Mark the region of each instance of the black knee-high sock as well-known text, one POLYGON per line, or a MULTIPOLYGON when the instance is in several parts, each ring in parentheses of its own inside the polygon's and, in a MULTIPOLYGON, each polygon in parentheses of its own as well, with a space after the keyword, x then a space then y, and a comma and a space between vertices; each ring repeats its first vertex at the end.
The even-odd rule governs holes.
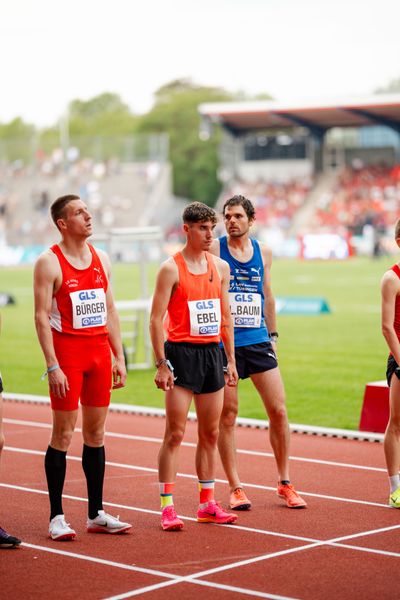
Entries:
POLYGON ((63 514, 62 503, 62 495, 66 471, 66 452, 55 449, 50 446, 49 445, 45 457, 45 469, 48 487, 50 504, 51 509, 50 520, 59 514, 63 514))
POLYGON ((104 446, 100 447, 91 447, 84 444, 82 456, 82 466, 86 477, 88 496, 88 515, 90 519, 94 519, 98 515, 98 511, 103 509, 102 501, 105 466, 105 451, 104 446))

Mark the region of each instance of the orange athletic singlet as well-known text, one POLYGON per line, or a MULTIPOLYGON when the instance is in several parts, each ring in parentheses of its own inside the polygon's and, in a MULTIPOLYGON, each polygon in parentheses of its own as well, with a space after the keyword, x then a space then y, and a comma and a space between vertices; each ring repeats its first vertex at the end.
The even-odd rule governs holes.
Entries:
MULTIPOLYGON (((397 336, 400 342, 400 296, 397 296, 396 299, 395 306, 394 327, 397 336)), ((396 264, 390 269, 395 272, 398 277, 400 278, 400 270, 399 266, 396 264)))
POLYGON ((58 259, 62 273, 62 283, 60 289, 54 294, 50 316, 50 324, 53 330, 64 333, 89 336, 107 333, 106 321, 107 315, 105 294, 108 286, 108 281, 100 259, 92 246, 88 244, 92 257, 91 265, 85 269, 77 269, 68 262, 57 243, 51 249, 58 259))
POLYGON ((221 282, 220 277, 211 255, 206 252, 207 272, 203 274, 194 274, 189 271, 181 252, 177 252, 173 257, 177 265, 179 273, 179 283, 168 305, 168 342, 189 342, 199 344, 220 341, 221 313, 221 282))
POLYGON ((62 271, 62 283, 60 289, 54 294, 50 316, 54 347, 58 363, 66 376, 69 384, 69 390, 64 398, 56 397, 50 389, 51 406, 55 410, 77 410, 80 399, 82 405, 97 407, 109 406, 112 381, 112 367, 107 325, 106 293, 108 285, 108 280, 99 257, 93 247, 88 245, 93 259, 87 269, 77 269, 68 262, 57 244, 50 248, 57 257, 62 271))

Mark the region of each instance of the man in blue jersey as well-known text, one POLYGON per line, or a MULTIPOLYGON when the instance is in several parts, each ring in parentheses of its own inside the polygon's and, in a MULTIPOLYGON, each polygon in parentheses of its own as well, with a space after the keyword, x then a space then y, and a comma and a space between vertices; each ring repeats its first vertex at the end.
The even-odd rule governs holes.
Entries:
MULTIPOLYGON (((269 428, 270 440, 278 469, 278 482, 277 493, 290 508, 305 508, 306 503, 295 490, 290 481, 289 472, 289 447, 290 435, 286 408, 284 387, 276 356, 276 347, 278 336, 276 325, 275 300, 271 290, 270 275, 272 260, 272 251, 250 236, 250 229, 255 219, 255 211, 251 202, 243 196, 237 195, 226 201, 223 207, 224 224, 228 235, 215 240, 210 251, 229 262, 231 273, 229 294, 231 311, 235 327, 235 351, 237 371, 241 380, 250 377, 263 402, 269 418, 269 428)), ((237 388, 225 386, 223 411, 220 419, 219 450, 224 469, 230 485, 230 509, 247 510, 251 508, 251 503, 244 492, 237 469, 235 438, 235 424, 238 411, 238 395, 237 388)))

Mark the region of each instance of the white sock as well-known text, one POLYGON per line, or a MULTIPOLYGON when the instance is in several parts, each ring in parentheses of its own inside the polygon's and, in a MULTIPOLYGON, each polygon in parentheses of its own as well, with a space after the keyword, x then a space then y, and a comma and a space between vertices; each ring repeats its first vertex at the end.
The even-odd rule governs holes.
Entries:
POLYGON ((390 492, 393 493, 400 485, 400 479, 399 475, 395 475, 393 476, 389 476, 390 488, 390 492))

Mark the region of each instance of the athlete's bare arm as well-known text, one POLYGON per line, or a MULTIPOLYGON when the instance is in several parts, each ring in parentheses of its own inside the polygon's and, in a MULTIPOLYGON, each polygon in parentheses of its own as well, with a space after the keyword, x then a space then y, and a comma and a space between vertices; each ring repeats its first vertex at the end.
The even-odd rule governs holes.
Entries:
POLYGON ((390 351, 393 355, 396 362, 400 365, 400 345, 394 328, 395 308, 396 299, 400 292, 400 281, 396 274, 391 271, 387 271, 384 275, 381 282, 381 319, 382 331, 390 351))
POLYGON ((214 257, 213 259, 219 273, 221 281, 221 337, 227 359, 227 384, 230 386, 237 386, 238 378, 236 367, 234 347, 234 331, 232 318, 230 308, 229 297, 230 273, 230 268, 228 263, 218 257, 214 257))
MULTIPOLYGON (((163 325, 164 319, 170 299, 179 281, 179 275, 178 268, 174 260, 170 258, 162 264, 158 273, 154 292, 150 316, 150 335, 153 349, 156 361, 165 358, 164 347, 164 342, 165 338, 163 325)), ((165 391, 174 387, 174 377, 167 365, 163 364, 157 370, 155 381, 157 387, 165 391)))
POLYGON ((260 243, 260 247, 263 261, 264 271, 263 285, 264 297, 264 315, 266 322, 268 332, 273 332, 277 330, 276 317, 275 299, 272 291, 271 282, 272 252, 268 247, 260 243))
MULTIPOLYGON (((34 271, 34 312, 36 329, 40 345, 42 349, 47 367, 48 368, 57 364, 57 359, 54 348, 53 341, 49 319, 51 308, 53 293, 57 290, 61 283, 62 279, 62 273, 57 258, 52 252, 48 250, 40 256, 36 263, 34 271)), ((62 370, 59 368, 48 373, 49 384, 51 389, 54 394, 60 397, 65 397, 66 393, 69 388, 68 381, 62 370)))
POLYGON ((107 276, 108 282, 106 295, 107 315, 107 324, 109 343, 114 357, 113 366, 113 389, 124 387, 126 383, 126 379, 127 375, 122 343, 119 316, 115 305, 110 283, 111 277, 111 264, 108 255, 103 251, 95 249, 101 261, 104 270, 107 276))

